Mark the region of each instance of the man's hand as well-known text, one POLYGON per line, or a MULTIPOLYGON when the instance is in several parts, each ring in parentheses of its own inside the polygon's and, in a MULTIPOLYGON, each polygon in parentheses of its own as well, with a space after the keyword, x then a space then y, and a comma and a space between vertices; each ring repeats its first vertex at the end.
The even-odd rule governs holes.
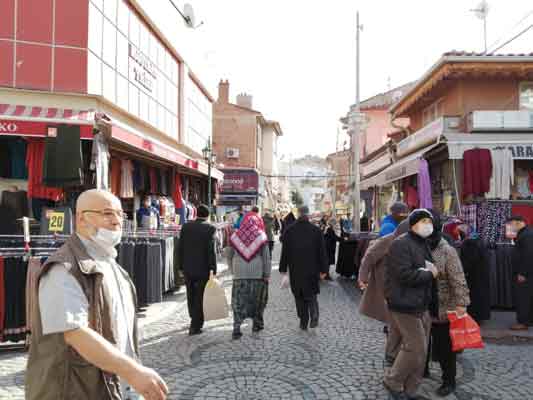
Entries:
POLYGON ((265 283, 269 283, 270 281, 270 277, 267 277, 263 278, 263 279, 265 283))
POLYGON ((524 276, 519 274, 517 277, 517 281, 518 283, 522 284, 526 282, 527 282, 527 278, 524 276))
POLYGON ((325 273, 320 273, 320 279, 323 280, 327 277, 327 274, 325 273))
POLYGON ((168 389, 162 378, 153 370, 138 364, 138 367, 133 370, 130 376, 125 376, 126 381, 134 388, 137 393, 141 395, 147 400, 165 400, 168 393, 168 389))
POLYGON ((214 279, 216 275, 212 269, 210 272, 210 279, 214 279))
POLYGON ((467 311, 466 307, 462 306, 457 306, 456 308, 456 312, 459 317, 460 317, 464 316, 467 312, 467 311))
POLYGON ((428 270, 432 273, 434 278, 436 279, 438 275, 438 270, 436 266, 432 263, 426 261, 426 266, 427 270, 428 270))
POLYGON ((358 287, 362 290, 366 290, 368 286, 368 282, 359 280, 357 281, 358 287))

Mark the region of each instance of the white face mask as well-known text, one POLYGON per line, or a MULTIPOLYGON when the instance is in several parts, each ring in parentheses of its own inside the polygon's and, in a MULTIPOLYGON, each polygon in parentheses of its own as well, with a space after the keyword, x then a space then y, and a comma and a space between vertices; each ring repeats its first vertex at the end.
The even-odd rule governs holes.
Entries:
POLYGON ((425 238, 430 237, 433 232, 434 229, 432 224, 422 224, 417 228, 416 232, 420 237, 425 238))
POLYGON ((113 248, 121 242, 122 234, 122 229, 116 230, 111 230, 103 228, 98 228, 95 235, 92 236, 92 240, 98 244, 105 249, 113 248))

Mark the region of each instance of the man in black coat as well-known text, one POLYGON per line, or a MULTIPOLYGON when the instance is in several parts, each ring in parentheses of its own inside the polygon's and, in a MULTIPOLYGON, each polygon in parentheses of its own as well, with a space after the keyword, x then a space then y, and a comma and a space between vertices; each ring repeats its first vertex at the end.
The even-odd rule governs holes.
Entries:
POLYGON ((533 307, 533 229, 527 226, 525 219, 521 216, 512 216, 507 222, 510 227, 512 232, 516 235, 514 253, 512 258, 513 270, 515 277, 515 281, 517 323, 510 328, 513 330, 528 330, 528 326, 533 323, 532 317, 533 307))
POLYGON ((282 242, 282 251, 279 271, 283 274, 290 272, 290 282, 292 292, 295 298, 298 316, 300 320, 300 328, 306 331, 310 320, 310 328, 318 327, 319 309, 317 295, 320 291, 319 286, 320 279, 324 279, 329 269, 323 235, 319 228, 309 221, 309 207, 303 206, 298 209, 299 219, 284 232, 282 242))
POLYGON ((178 260, 180 270, 182 270, 184 274, 186 286, 188 307, 191 320, 189 335, 196 335, 202 333, 202 328, 204 323, 203 300, 205 288, 211 274, 216 275, 217 269, 217 264, 215 248, 215 238, 216 228, 207 222, 209 215, 209 210, 207 206, 203 205, 198 207, 198 216, 197 220, 184 224, 180 234, 178 260))
POLYGON ((430 322, 428 311, 432 298, 432 288, 433 280, 437 275, 437 269, 432 263, 432 256, 426 240, 433 233, 433 216, 428 210, 420 209, 412 212, 409 218, 410 231, 394 240, 390 248, 385 261, 385 296, 391 315, 391 324, 394 330, 400 334, 401 340, 401 348, 392 366, 385 376, 384 383, 394 400, 416 399, 416 393, 421 382, 424 370, 428 346, 430 322))

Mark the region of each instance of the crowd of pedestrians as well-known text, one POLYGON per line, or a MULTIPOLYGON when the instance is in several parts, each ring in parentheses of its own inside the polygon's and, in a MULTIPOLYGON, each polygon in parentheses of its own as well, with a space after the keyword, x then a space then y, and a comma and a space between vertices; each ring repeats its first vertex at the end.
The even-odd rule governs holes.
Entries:
MULTIPOLYGON (((139 395, 148 400, 165 399, 168 391, 165 383, 156 372, 143 366, 139 360, 135 289, 127 273, 117 263, 115 246, 121 241, 123 216, 120 201, 107 191, 90 190, 79 196, 76 209, 76 232, 59 251, 44 264, 35 288, 37 303, 32 316, 33 329, 26 381, 26 399, 39 400, 63 398, 134 399, 139 395)), ((380 237, 371 243, 362 260, 357 283, 363 291, 359 313, 383 323, 386 336, 383 383, 393 400, 417 400, 420 383, 427 374, 430 359, 439 363, 442 371, 442 383, 436 395, 447 396, 456 389, 456 353, 452 351, 448 312, 464 316, 470 303, 469 292, 459 255, 442 230, 441 216, 436 210, 418 209, 408 213, 407 205, 396 203, 381 225, 380 237)), ((279 272, 290 286, 301 331, 319 327, 319 306, 320 280, 331 280, 330 266, 335 264, 337 244, 345 238, 351 228, 344 218, 339 224, 334 217, 324 217, 316 226, 311 220, 308 207, 303 206, 280 219, 279 215, 268 210, 261 216, 257 207, 239 216, 224 254, 233 279, 231 303, 233 318, 232 340, 239 340, 243 335, 241 327, 246 318, 252 320, 252 332, 258 334, 265 328, 264 314, 268 301, 274 243, 278 233, 281 244, 279 272)), ((208 206, 199 206, 197 220, 186 223, 180 232, 179 265, 185 279, 191 336, 202 334, 204 322, 204 293, 209 280, 217 275, 217 259, 214 239, 215 229, 209 222, 208 206)), ((508 222, 509 235, 517 241, 514 261, 518 288, 518 323, 513 329, 527 329, 533 300, 529 283, 531 258, 533 254, 533 234, 522 217, 514 216, 508 222)))

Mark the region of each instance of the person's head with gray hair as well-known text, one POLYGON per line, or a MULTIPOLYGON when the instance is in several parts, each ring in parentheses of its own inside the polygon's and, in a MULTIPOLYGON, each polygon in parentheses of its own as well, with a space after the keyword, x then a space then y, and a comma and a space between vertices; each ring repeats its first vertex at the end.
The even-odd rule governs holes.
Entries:
POLYGON ((298 208, 298 214, 299 218, 305 217, 309 217, 310 211, 308 206, 304 205, 298 208))

